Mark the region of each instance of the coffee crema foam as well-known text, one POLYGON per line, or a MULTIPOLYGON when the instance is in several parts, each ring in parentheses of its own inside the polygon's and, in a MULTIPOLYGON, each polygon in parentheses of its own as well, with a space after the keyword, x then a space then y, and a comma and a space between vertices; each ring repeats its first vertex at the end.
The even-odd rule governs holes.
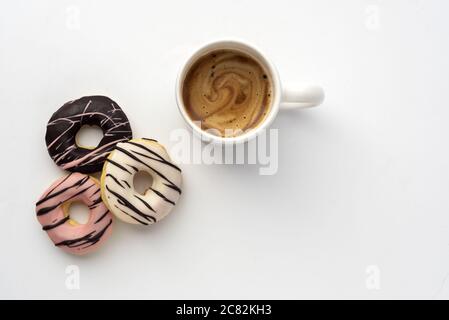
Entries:
POLYGON ((242 134, 246 130, 255 128, 264 120, 271 106, 272 82, 263 68, 255 59, 239 51, 233 50, 219 50, 208 53, 193 64, 186 76, 183 86, 183 100, 187 113, 193 121, 200 121, 202 130, 216 129, 221 136, 236 136, 242 134))

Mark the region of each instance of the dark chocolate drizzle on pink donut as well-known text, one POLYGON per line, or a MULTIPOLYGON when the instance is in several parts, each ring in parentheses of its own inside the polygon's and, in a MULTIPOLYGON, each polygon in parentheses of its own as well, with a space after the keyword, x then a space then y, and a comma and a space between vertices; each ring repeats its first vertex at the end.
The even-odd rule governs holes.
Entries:
POLYGON ((61 247, 67 251, 77 254, 83 254, 89 250, 94 250, 94 246, 106 238, 110 233, 110 229, 113 222, 111 213, 102 201, 100 193, 100 187, 93 179, 86 175, 78 173, 72 173, 67 176, 62 178, 39 199, 36 204, 36 212, 38 220, 42 225, 42 229, 47 232, 49 236, 56 246, 61 247), (82 201, 90 210, 91 217, 85 225, 69 226, 70 215, 65 216, 61 206, 72 201, 82 201), (69 230, 76 230, 75 232, 67 231, 69 230))

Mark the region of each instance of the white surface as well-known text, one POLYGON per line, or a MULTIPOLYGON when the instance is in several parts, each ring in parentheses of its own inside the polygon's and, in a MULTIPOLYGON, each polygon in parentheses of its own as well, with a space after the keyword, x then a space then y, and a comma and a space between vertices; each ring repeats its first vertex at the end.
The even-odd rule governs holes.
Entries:
POLYGON ((420 298, 449 298, 449 33, 447 1, 359 1, 226 1, 225 5, 208 1, 164 1, 162 6, 149 1, 12 1, 0 3, 0 89, 2 152, 2 178, 0 198, 1 230, 0 298, 420 298), (44 145, 45 125, 52 113, 67 100, 90 94, 107 94, 126 110, 137 136, 151 136, 170 146, 169 130, 185 126, 175 104, 174 87, 178 68, 189 48, 215 38, 230 36, 245 38, 262 48, 276 64, 284 81, 314 81, 326 88, 326 100, 320 108, 280 114, 272 126, 279 129, 279 172, 273 176, 258 176, 258 166, 184 165, 184 192, 174 213, 158 225, 145 229, 118 222, 111 240, 94 255, 81 258, 68 255, 53 247, 35 218, 34 202, 44 189, 62 174, 50 160, 44 145), (80 270, 80 290, 66 289, 66 266, 77 265, 80 270), (380 270, 380 290, 367 287, 368 271, 380 270), (80 14, 79 30, 70 18, 77 9, 80 14))

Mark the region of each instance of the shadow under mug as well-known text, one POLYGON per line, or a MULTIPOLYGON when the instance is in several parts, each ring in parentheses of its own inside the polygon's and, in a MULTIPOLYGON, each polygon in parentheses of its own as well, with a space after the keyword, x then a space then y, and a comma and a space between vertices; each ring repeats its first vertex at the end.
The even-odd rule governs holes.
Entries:
POLYGON ((276 68, 266 56, 262 52, 246 42, 237 40, 221 40, 208 43, 197 50, 192 54, 183 65, 178 75, 176 83, 176 100, 180 112, 187 124, 202 141, 224 144, 233 144, 245 142, 254 138, 272 123, 280 109, 306 108, 320 105, 324 99, 324 91, 320 86, 314 85, 297 85, 293 84, 281 86, 280 78, 276 68), (250 56, 259 62, 272 79, 272 95, 271 106, 267 115, 263 121, 256 127, 249 130, 238 136, 226 137, 218 136, 204 130, 190 118, 186 110, 183 100, 183 87, 186 76, 191 67, 198 59, 211 52, 217 50, 234 50, 242 52, 250 56))

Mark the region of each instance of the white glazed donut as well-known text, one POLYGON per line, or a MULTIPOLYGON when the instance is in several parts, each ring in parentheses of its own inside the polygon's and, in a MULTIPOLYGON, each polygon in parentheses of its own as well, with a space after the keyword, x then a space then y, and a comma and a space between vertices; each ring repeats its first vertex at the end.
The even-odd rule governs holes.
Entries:
POLYGON ((119 143, 106 160, 101 177, 101 191, 103 201, 116 217, 127 223, 149 225, 157 222, 167 216, 180 197, 182 180, 181 169, 172 163, 164 147, 155 140, 151 139, 135 139, 125 142, 119 143), (133 183, 135 174, 141 171, 146 172, 152 176, 153 180, 152 186, 142 195, 135 190, 133 183))

